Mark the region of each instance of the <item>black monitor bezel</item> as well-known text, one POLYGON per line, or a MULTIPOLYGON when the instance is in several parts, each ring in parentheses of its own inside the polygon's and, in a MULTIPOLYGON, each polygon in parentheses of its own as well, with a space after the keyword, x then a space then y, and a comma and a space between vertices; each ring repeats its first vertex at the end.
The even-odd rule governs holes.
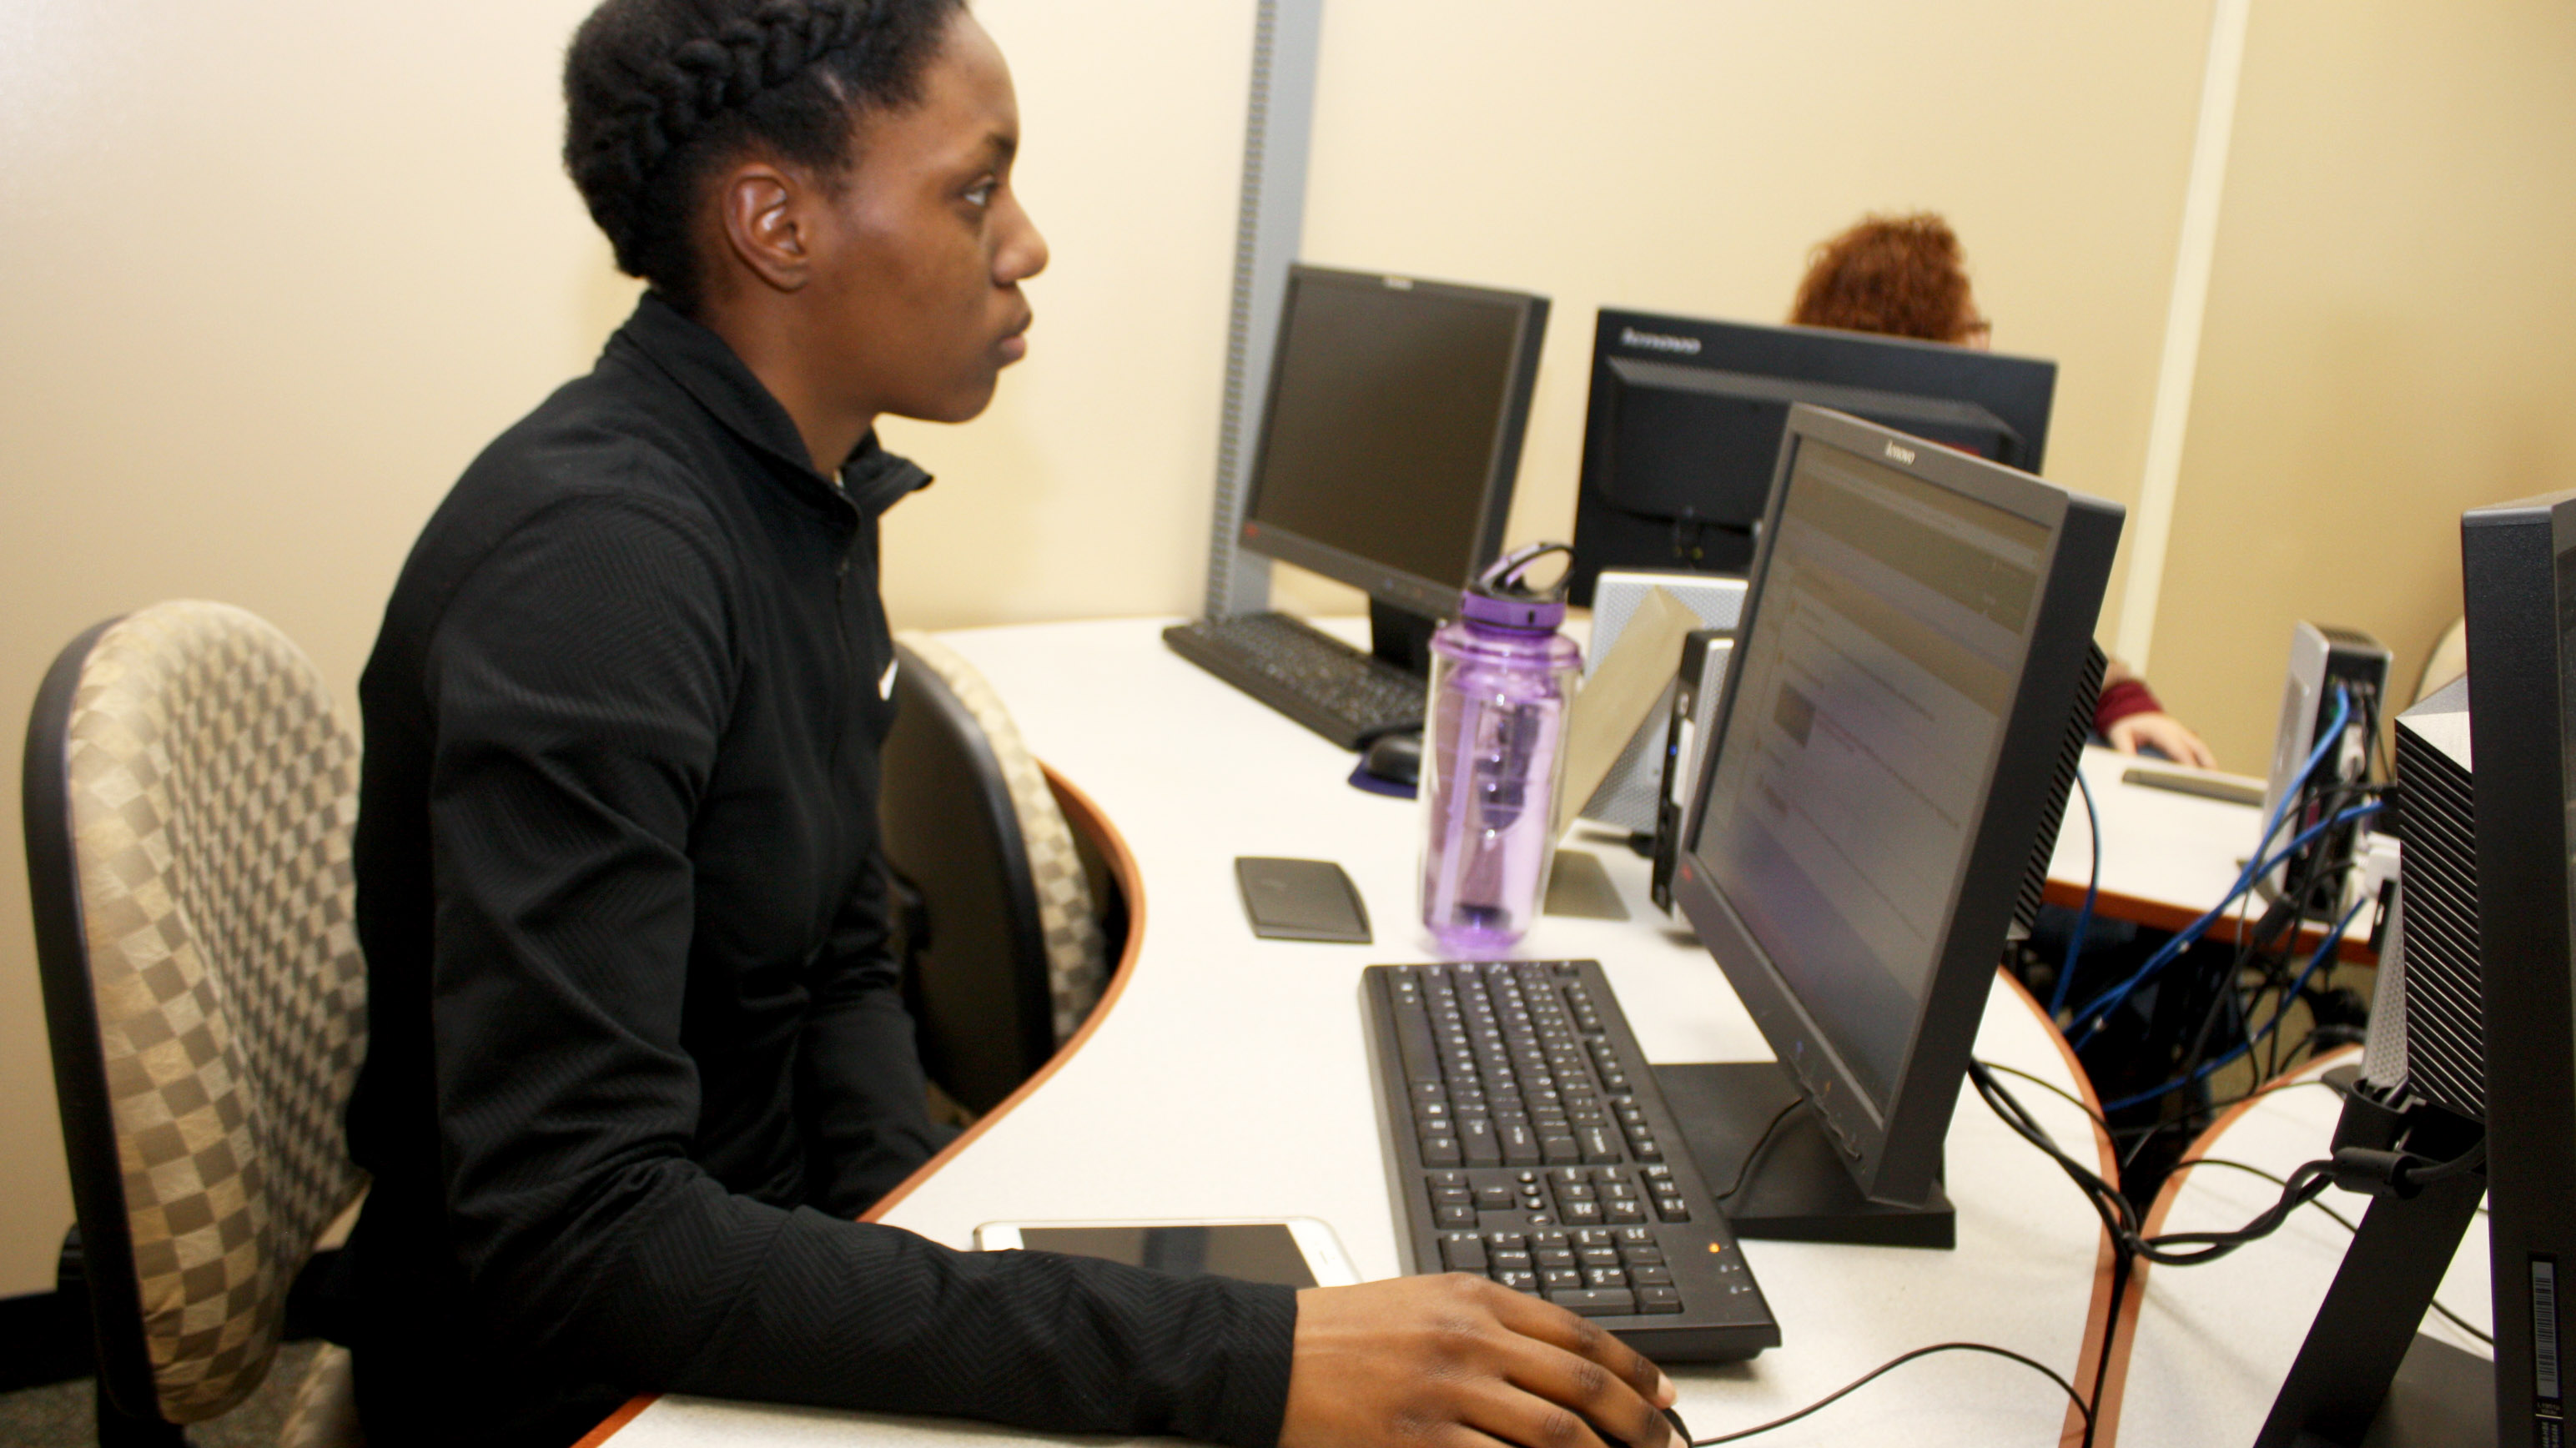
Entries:
MULTIPOLYGON (((1620 363, 1647 363, 1720 377, 1739 376, 1761 382, 1780 399, 1855 415, 1852 394, 1877 393, 1930 405, 1961 405, 1985 412, 2022 439, 2022 450, 2002 463, 2033 474, 2044 465, 2058 364, 2051 360, 1892 336, 1826 328, 1762 325, 1603 307, 1597 315, 1578 485, 1571 600, 1584 605, 1603 567, 1669 568, 1690 566, 1669 558, 1630 558, 1625 539, 1608 536, 1653 521, 1612 501, 1618 407, 1630 384, 1622 379, 1620 363)), ((1714 381, 1695 390, 1727 391, 1728 384, 1714 381)), ((1902 421, 1882 421, 1904 432, 1902 421)))
POLYGON ((2554 1261, 2563 1305, 2567 1273, 2576 1272, 2576 1230, 2566 1204, 2576 1200, 2576 942, 2570 895, 2568 690, 2576 689, 2576 669, 2561 622, 2576 602, 2561 595, 2561 578, 2576 593, 2576 558, 2562 575, 2559 561, 2576 553, 2576 491, 2466 511, 2461 528, 2475 827, 2477 922, 2488 1144, 2489 1242, 2499 1412, 2508 1431, 2529 1422, 2535 1399, 2531 1261, 2542 1256, 2554 1261))
POLYGON ((1462 589, 1476 571, 1499 556, 1516 482, 1549 308, 1548 299, 1534 294, 1383 273, 1350 271, 1296 263, 1290 269, 1261 418, 1259 438, 1247 473, 1243 512, 1237 532, 1242 547, 1362 590, 1375 600, 1434 619, 1453 615, 1462 589), (1468 577, 1432 580, 1258 519, 1259 505, 1270 451, 1275 404, 1284 381, 1292 315, 1307 286, 1365 288, 1441 297, 1507 308, 1517 316, 1505 401, 1488 457, 1468 577))
MULTIPOLYGON (((1944 1139, 2038 834, 2049 811, 2052 772, 2084 674, 2124 510, 2020 472, 1845 415, 1799 404, 1791 412, 1737 637, 1753 637, 1789 476, 1803 447, 1819 443, 1868 458, 2046 527, 2051 538, 2028 645, 1944 937, 1887 1108, 1883 1111, 1696 861, 1716 771, 1701 765, 1674 879, 1674 897, 1801 1093, 1824 1119, 1859 1190, 1875 1201, 1910 1204, 1927 1200, 1940 1183, 1944 1139), (2041 761, 2040 767, 2004 771, 2001 760, 2041 761)), ((1726 696, 1700 747, 1713 752, 1726 737, 1737 702, 1733 686, 1750 653, 1739 646, 1729 661, 1726 696)))

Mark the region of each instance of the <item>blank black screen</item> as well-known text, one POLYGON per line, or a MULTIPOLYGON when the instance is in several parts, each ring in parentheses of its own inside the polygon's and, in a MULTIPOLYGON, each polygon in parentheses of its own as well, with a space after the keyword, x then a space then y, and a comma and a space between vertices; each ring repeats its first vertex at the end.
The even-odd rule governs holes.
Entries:
POLYGON ((1507 412, 1523 308, 1510 299, 1480 300, 1380 279, 1300 272, 1291 287, 1261 456, 1257 459, 1246 518, 1246 540, 1258 549, 1263 529, 1277 529, 1439 586, 1463 586, 1478 562, 1479 526, 1507 412))

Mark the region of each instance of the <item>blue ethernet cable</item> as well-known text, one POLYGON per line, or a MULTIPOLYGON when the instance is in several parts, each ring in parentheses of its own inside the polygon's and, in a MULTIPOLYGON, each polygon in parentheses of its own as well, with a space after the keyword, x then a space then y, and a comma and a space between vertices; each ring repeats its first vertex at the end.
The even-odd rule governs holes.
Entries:
MULTIPOLYGON (((2336 685, 2336 710, 2331 724, 2275 804, 2253 856, 2222 900, 2160 947, 2134 975, 2070 1016, 2065 1024, 2070 1033, 2078 1022, 2105 1014, 2206 932, 2232 905, 2281 862, 2278 857, 2267 859, 2262 852, 2277 835, 2285 816, 2350 720, 2351 700, 2345 685, 2336 685)), ((2291 854, 2313 836, 2313 832, 2292 843, 2291 854)))
POLYGON ((2101 1108, 2104 1115, 2151 1101, 2198 1083, 2218 1070, 2253 1051, 2285 1018, 2288 1008, 2341 943, 2344 933, 2369 902, 2366 898, 2354 904, 2329 933, 2261 1028, 2225 1053, 2203 1064, 2189 1075, 2148 1090, 2106 1103, 2101 1108))

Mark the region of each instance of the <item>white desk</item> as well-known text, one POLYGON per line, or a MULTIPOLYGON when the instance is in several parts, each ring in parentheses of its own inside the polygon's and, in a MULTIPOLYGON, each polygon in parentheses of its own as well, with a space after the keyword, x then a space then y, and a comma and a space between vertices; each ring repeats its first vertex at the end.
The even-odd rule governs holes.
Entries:
MULTIPOLYGON (((1352 757, 1167 651, 1154 619, 974 630, 944 636, 997 686, 1034 752, 1094 799, 1128 842, 1141 869, 1141 953, 1094 1033, 1037 1089, 904 1195, 884 1219, 962 1248, 979 1222, 1008 1218, 1316 1215, 1333 1224, 1365 1276, 1394 1275, 1400 1260, 1362 1034, 1359 975, 1366 964, 1437 958, 1415 917, 1416 807, 1346 787, 1352 757), (1362 890, 1378 942, 1365 948, 1256 940, 1243 922, 1231 861, 1246 854, 1337 859, 1362 890)), ((2088 1326, 2101 1309, 2102 1234, 2080 1195, 1968 1094, 1949 1136, 1949 1192, 1958 1206, 1958 1249, 1946 1252, 1749 1242, 1745 1252, 1780 1321, 1785 1345, 1743 1365, 1674 1371, 1692 1431, 1706 1437, 1798 1408, 1907 1348, 1958 1337, 2016 1348, 2075 1376, 2089 1367, 2088 1326)), ((1703 951, 1650 907, 1643 862, 1617 847, 1597 850, 1634 917, 1629 923, 1546 918, 1523 943, 1523 957, 1603 959, 1649 1058, 1667 1061, 1769 1059, 1769 1051, 1703 951)), ((1840 1443, 1858 1434, 1917 1444, 2056 1442, 2070 1416, 2062 1393, 2023 1367, 1953 1354, 1908 1367, 1766 1444, 1840 1443)), ((1002 1434, 981 1426, 661 1398, 612 1435, 619 1448, 689 1443, 954 1442, 1002 1434)), ((1998 978, 1977 1050, 2078 1090, 2067 1055, 2024 996, 1998 978)), ((2033 1089, 2025 1094, 2059 1139, 2080 1152, 2092 1129, 2076 1109, 2033 1089)))
MULTIPOLYGON (((2278 1232, 2214 1263, 2187 1268, 2149 1267, 2134 1306, 2134 1326, 2123 1356, 2126 1376, 2115 1375, 2119 1448, 2201 1448, 2254 1442, 2353 1237, 2313 1207, 2297 1210, 2278 1232)), ((2280 1176, 2327 1154, 2341 1099, 2321 1085, 2302 1085, 2259 1096, 2215 1124, 2185 1155, 2242 1162, 2280 1176)), ((2225 1230, 2240 1226, 2277 1201, 2280 1189, 2256 1176, 2223 1167, 2179 1171, 2161 1194, 2149 1231, 2225 1230)), ((2492 1330, 2484 1216, 2472 1220, 2438 1294, 2438 1301, 2484 1330, 2492 1330)), ((2427 1314, 2422 1331, 2484 1358, 2493 1352, 2436 1314, 2427 1314)), ((2358 1222, 2368 1199, 2330 1189, 2318 1200, 2358 1222)), ((2310 1083, 2333 1066, 2358 1059, 2346 1048, 2282 1079, 2310 1083)))
MULTIPOLYGON (((2100 815, 2101 874, 2095 914, 2177 932, 2228 895, 2261 830, 2260 807, 2123 781, 2127 770, 2141 766, 2167 773, 2199 773, 2089 745, 2080 765, 2100 815)), ((2093 834, 2082 797, 2070 795, 2049 867, 2046 900, 2073 910, 2081 904, 2093 865, 2093 834)), ((2371 921, 2367 911, 2348 932, 2339 958, 2366 962, 2374 959, 2367 946, 2371 921)), ((2210 929, 2211 939, 2234 940, 2237 923, 2233 911, 2210 929)), ((2261 780, 2206 771, 2212 778, 2260 788, 2261 780)), ((2322 937, 2313 925, 2300 932, 2311 949, 2322 937)))

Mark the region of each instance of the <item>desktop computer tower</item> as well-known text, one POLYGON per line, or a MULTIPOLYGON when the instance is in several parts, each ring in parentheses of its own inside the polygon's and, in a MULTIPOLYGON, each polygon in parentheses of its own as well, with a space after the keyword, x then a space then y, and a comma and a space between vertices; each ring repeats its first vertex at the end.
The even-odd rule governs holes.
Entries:
MULTIPOLYGON (((2276 851, 2314 820, 2309 816, 2339 792, 2362 783, 2386 692, 2390 663, 2389 651, 2365 633, 2301 622, 2295 626, 2275 749, 2268 776, 2262 820, 2282 822, 2274 838, 2260 842, 2264 853, 2276 851), (2327 752, 2304 783, 2303 804, 2285 802, 2285 796, 2301 789, 2300 772, 2337 716, 2339 696, 2347 713, 2342 742, 2327 752)), ((2294 889, 2307 896, 2306 913, 2332 919, 2342 916, 2357 861, 2366 850, 2366 826, 2348 826, 2330 831, 2261 880, 2268 899, 2294 889), (2323 874, 2335 877, 2331 891, 2310 895, 2307 887, 2323 874)))

